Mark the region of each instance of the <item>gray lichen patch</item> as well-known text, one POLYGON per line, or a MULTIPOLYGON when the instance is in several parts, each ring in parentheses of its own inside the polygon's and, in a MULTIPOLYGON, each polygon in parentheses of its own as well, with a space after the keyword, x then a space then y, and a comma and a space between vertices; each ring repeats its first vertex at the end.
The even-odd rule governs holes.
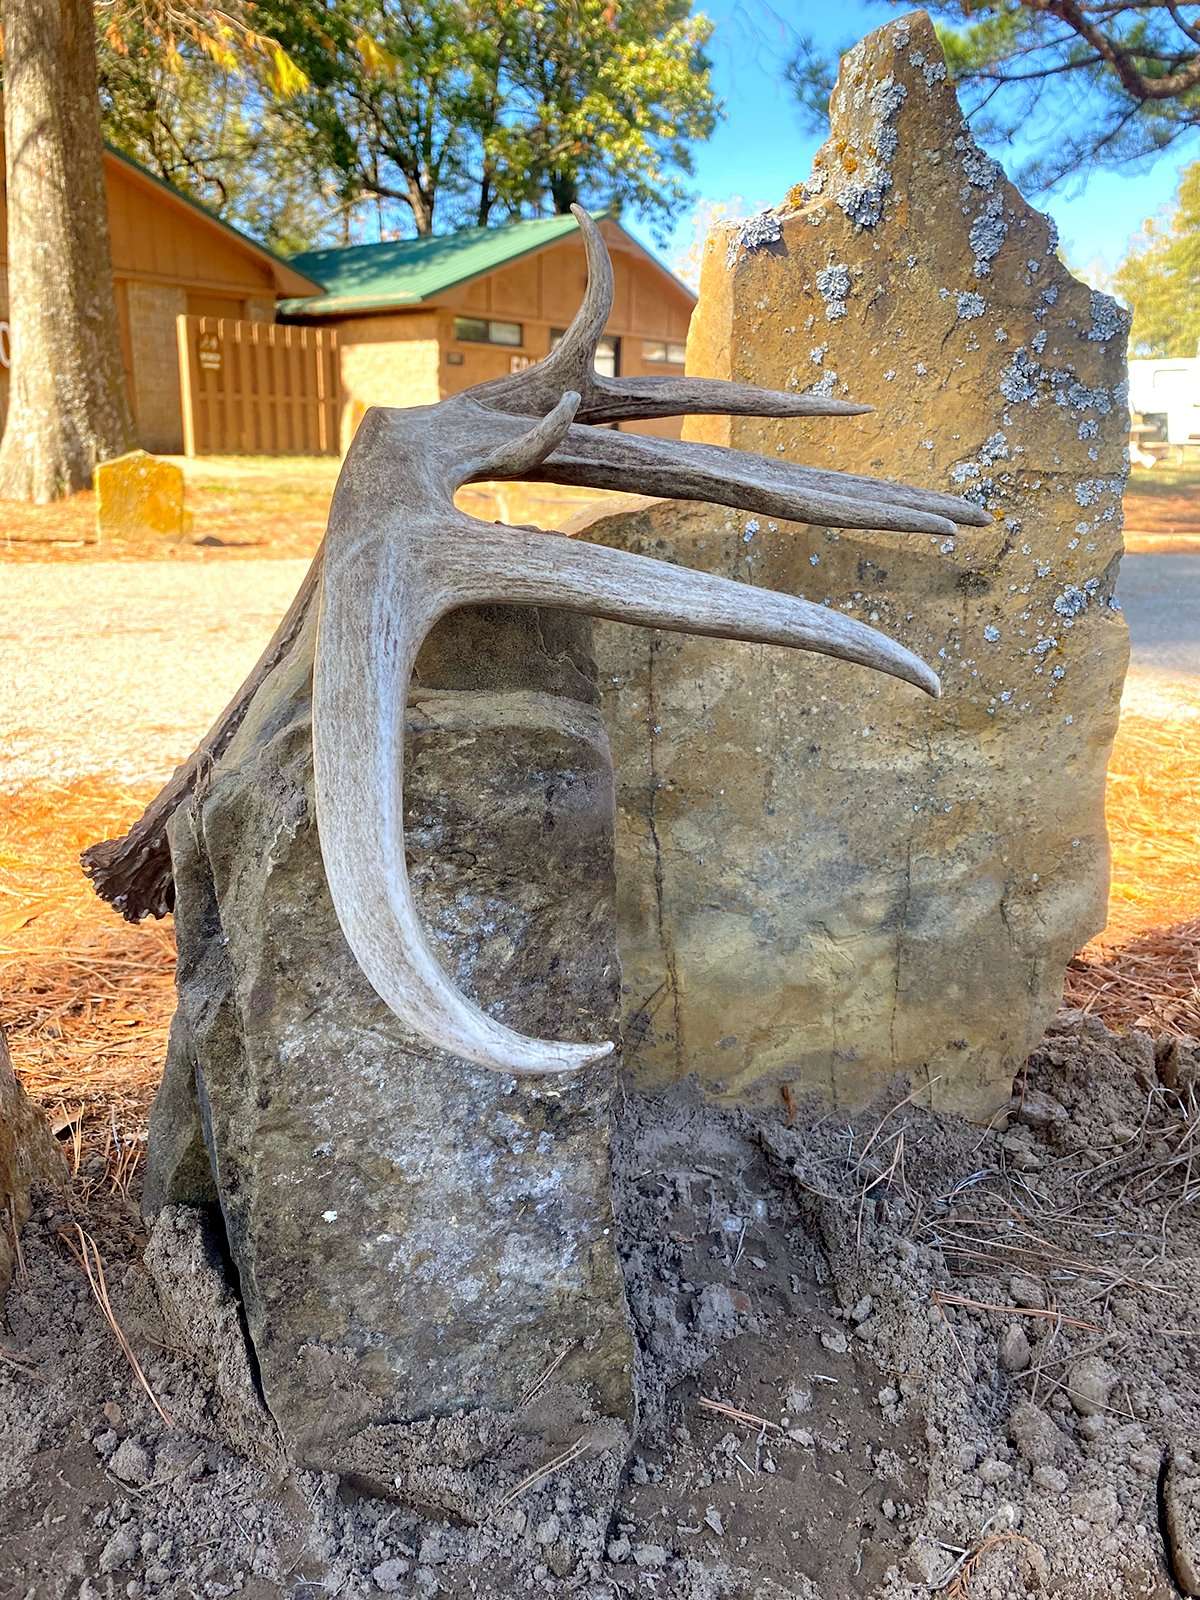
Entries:
POLYGON ((729 270, 734 268, 743 254, 750 253, 780 242, 782 235, 780 220, 775 213, 766 210, 733 225, 729 232, 726 251, 726 263, 729 270))
POLYGON ((845 317, 847 313, 847 302, 851 289, 851 276, 849 267, 843 263, 832 263, 816 274, 815 281, 817 290, 823 300, 827 320, 832 322, 845 317))

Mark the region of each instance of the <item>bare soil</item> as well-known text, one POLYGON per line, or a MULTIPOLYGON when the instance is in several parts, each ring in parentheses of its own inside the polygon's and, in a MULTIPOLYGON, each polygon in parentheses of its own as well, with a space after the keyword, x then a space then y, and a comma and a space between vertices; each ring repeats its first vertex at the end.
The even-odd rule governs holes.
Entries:
POLYGON ((1117 1039, 1092 1018, 1064 1012, 1018 1085, 1012 1114, 988 1130, 926 1112, 897 1092, 869 1116, 797 1110, 793 1120, 708 1107, 686 1086, 661 1099, 623 1094, 616 1122, 616 1212, 645 1385, 644 1427, 610 1521, 597 1518, 583 1462, 524 1490, 480 1528, 441 1524, 285 1465, 265 1427, 255 1439, 231 1398, 238 1365, 217 1347, 235 1323, 213 1262, 174 1267, 174 1288, 211 1301, 207 1365, 174 1347, 143 1260, 146 1239, 133 1202, 105 1189, 101 1158, 86 1162, 68 1206, 42 1209, 24 1235, 24 1275, 9 1292, 0 1343, 0 1598, 194 1597, 626 1595, 702 1600, 915 1600, 915 1596, 1170 1600, 1200 1572, 1200 1484, 1190 1452, 1200 1434, 1200 1331, 1193 1315, 1200 1275, 1197 1055, 1188 1045, 1135 1033, 1117 1039), (133 1377, 66 1241, 78 1218, 98 1241, 114 1310, 172 1424, 165 1424, 133 1377))

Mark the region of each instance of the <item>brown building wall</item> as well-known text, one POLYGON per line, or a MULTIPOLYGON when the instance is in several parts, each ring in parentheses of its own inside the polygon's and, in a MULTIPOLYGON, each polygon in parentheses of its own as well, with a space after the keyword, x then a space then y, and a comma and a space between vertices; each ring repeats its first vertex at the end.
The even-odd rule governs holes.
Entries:
MULTIPOLYGON (((566 327, 578 308, 586 286, 586 263, 582 241, 574 237, 517 261, 448 293, 433 309, 336 319, 341 344, 347 442, 369 405, 409 406, 427 404, 512 371, 515 363, 538 361, 550 352, 553 332, 566 327), (523 340, 518 347, 459 340, 455 335, 455 318, 464 316, 519 322, 523 340)), ((614 263, 614 308, 605 332, 620 339, 620 370, 623 375, 680 374, 683 366, 646 360, 644 346, 649 341, 684 343, 693 306, 692 297, 610 225, 603 225, 614 263)), ((679 418, 639 425, 637 430, 678 438, 679 418)))
POLYGON ((176 332, 176 317, 188 310, 189 295, 182 286, 135 280, 123 284, 127 300, 132 397, 138 441, 144 449, 161 454, 177 454, 183 451, 183 428, 176 332))
POLYGON ((344 451, 369 406, 406 407, 436 403, 442 396, 439 387, 439 318, 435 311, 417 311, 377 316, 350 317, 320 324, 338 328, 343 399, 342 441, 344 451))
MULTIPOLYGON (((277 268, 187 203, 110 154, 105 159, 111 243, 122 354, 139 443, 152 452, 175 453, 183 449, 182 422, 175 316, 179 312, 274 321, 277 268)), ((7 214, 0 181, 0 322, 9 322, 6 264, 7 214)), ((8 408, 8 368, 0 363, 0 428, 8 408)), ((0 141, 0 168, 3 172, 3 147, 0 141)))

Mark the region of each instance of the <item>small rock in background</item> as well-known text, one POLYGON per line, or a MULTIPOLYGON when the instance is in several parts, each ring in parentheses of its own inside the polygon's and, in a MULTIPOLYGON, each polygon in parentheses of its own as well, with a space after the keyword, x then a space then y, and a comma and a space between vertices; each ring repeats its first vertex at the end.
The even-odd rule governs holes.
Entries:
POLYGON ((824 1332, 820 1335, 820 1342, 824 1349, 835 1354, 846 1354, 849 1349, 849 1342, 844 1332, 838 1331, 824 1332))
POLYGON ((1117 1375, 1109 1364, 1099 1356, 1087 1356, 1074 1363, 1069 1370, 1066 1386, 1071 1405, 1080 1416, 1089 1417, 1107 1408, 1112 1390, 1117 1380, 1117 1375))
POLYGON ((905 1564, 905 1575, 912 1582, 932 1587, 945 1575, 951 1563, 950 1556, 933 1541, 922 1536, 911 1546, 905 1564))
POLYGON ((1072 1514, 1100 1528, 1109 1529, 1116 1526, 1121 1514, 1119 1502, 1115 1488, 1110 1484, 1082 1490, 1071 1497, 1070 1506, 1072 1514))
POLYGON ((1022 1093, 1014 1098, 1012 1110, 1018 1121, 1033 1129, 1044 1130, 1053 1124, 1068 1121, 1067 1109, 1054 1097, 1043 1091, 1027 1086, 1022 1093))
POLYGON ((1020 1324, 1014 1322, 1009 1324, 1002 1333, 999 1342, 998 1353, 999 1365, 1003 1371, 1014 1374, 1024 1371, 1030 1365, 1031 1353, 1028 1337, 1020 1324))
POLYGON ((1050 1417, 1036 1405, 1022 1398, 1014 1406, 1010 1415, 1008 1428, 1009 1434, 1019 1453, 1031 1466, 1056 1465, 1066 1452, 1069 1442, 1067 1438, 1050 1417))
POLYGON ((120 1527, 108 1540, 100 1554, 98 1565, 101 1573, 109 1574, 115 1572, 129 1564, 138 1554, 138 1539, 133 1523, 127 1523, 120 1527))
POLYGON ((377 1589, 385 1593, 395 1593, 401 1589, 403 1580, 409 1569, 409 1562, 399 1557, 391 1558, 372 1569, 372 1579, 377 1589))
POLYGON ((1039 1282, 1026 1274, 1014 1273, 1009 1277, 1009 1293, 1013 1305, 1031 1309, 1046 1309, 1047 1297, 1044 1289, 1039 1282))
POLYGON ((96 537, 99 544, 106 538, 152 534, 178 540, 183 535, 185 487, 183 469, 176 464, 153 456, 141 449, 97 464, 94 475, 96 495, 96 537))
POLYGON ((665 1566, 667 1561, 667 1552, 664 1547, 657 1545, 643 1544, 636 1547, 633 1552, 634 1563, 641 1569, 650 1570, 658 1570, 665 1566))

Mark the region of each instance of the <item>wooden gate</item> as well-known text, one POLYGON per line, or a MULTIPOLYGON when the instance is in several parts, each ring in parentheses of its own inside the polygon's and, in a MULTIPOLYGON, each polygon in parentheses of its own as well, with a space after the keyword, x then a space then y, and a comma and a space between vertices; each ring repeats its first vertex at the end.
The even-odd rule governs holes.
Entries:
POLYGON ((337 332, 306 327, 193 315, 179 315, 177 323, 185 454, 190 455, 338 455, 341 395, 337 332))

